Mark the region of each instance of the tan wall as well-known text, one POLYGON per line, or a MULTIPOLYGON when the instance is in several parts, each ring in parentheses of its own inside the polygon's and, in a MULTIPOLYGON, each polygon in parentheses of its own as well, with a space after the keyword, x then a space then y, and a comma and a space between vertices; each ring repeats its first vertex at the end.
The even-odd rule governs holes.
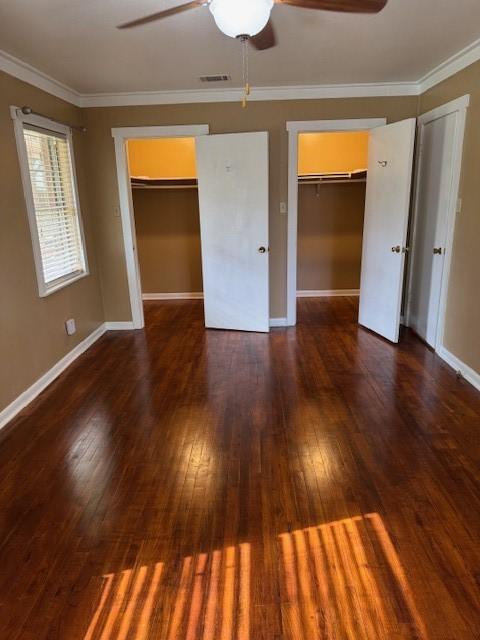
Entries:
POLYGON ((80 195, 91 275, 45 298, 39 299, 30 236, 12 121, 9 110, 10 105, 28 105, 37 111, 75 123, 80 121, 81 113, 79 109, 0 71, 0 214, 1 218, 0 239, 0 410, 10 403, 104 320, 99 281, 92 238, 92 223, 86 190, 85 159, 85 135, 75 133, 74 144, 80 195), (72 338, 65 334, 64 321, 71 317, 76 318, 78 331, 72 338))
POLYGON ((158 190, 136 189, 133 193, 138 255, 140 266, 143 293, 152 293, 203 292, 199 217, 198 194, 197 189, 178 189, 158 190))
POLYGON ((351 184, 325 184, 320 186, 317 194, 317 188, 313 185, 299 185, 298 230, 298 255, 297 290, 359 289, 360 279, 363 225, 365 198, 365 183, 353 183, 351 184))
POLYGON ((480 373, 480 299, 479 293, 480 271, 479 245, 480 237, 480 63, 479 61, 428 91, 420 99, 419 112, 424 113, 453 99, 469 93, 471 97, 467 118, 460 195, 462 199, 462 212, 457 216, 452 257, 452 262, 446 314, 446 348, 452 353, 476 371, 480 373))
POLYGON ((386 117, 390 122, 417 115, 417 97, 386 97, 378 98, 253 102, 244 111, 238 103, 227 103, 91 108, 85 110, 85 119, 89 130, 87 135, 89 146, 91 199, 98 217, 98 251, 106 315, 109 320, 131 320, 120 217, 114 215, 119 202, 111 127, 147 125, 209 124, 211 133, 254 131, 267 130, 270 135, 270 312, 272 317, 286 316, 286 243, 287 215, 279 213, 279 202, 287 200, 287 179, 288 145, 285 121, 344 118, 386 117))

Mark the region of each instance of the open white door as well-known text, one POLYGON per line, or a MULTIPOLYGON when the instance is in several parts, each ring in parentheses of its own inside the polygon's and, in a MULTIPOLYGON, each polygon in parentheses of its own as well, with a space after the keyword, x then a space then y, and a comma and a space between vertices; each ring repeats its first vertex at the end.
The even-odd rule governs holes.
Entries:
POLYGON ((205 136, 197 138, 196 145, 200 216, 205 317, 206 328, 213 328, 265 332, 269 331, 268 190, 268 132, 205 136))
POLYGON ((360 294, 359 323, 393 342, 398 342, 404 275, 406 242, 410 204, 411 185, 416 123, 415 118, 372 129, 370 135, 362 259, 360 294))

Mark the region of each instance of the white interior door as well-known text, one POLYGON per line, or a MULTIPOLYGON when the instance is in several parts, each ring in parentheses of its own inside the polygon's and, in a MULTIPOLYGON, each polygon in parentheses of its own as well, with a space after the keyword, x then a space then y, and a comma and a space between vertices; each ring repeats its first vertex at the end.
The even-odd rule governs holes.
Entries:
POLYGON ((415 225, 409 306, 409 326, 432 347, 436 346, 441 288, 444 268, 448 210, 451 204, 455 150, 457 111, 421 125, 419 158, 417 168, 417 196, 415 225))
POLYGON ((415 118, 372 129, 370 134, 361 275, 359 317, 359 323, 393 342, 398 342, 404 277, 405 251, 410 203, 411 182, 416 122, 415 118))
POLYGON ((215 135, 198 138, 196 142, 204 295, 205 323, 207 328, 215 328, 265 332, 269 331, 268 178, 268 132, 215 135))

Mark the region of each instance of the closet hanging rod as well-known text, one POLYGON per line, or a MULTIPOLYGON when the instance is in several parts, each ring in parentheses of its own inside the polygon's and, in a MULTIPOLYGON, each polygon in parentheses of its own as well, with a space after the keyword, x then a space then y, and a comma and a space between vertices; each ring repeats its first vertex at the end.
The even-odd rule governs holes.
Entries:
POLYGON ((72 129, 83 133, 87 131, 87 128, 83 126, 73 125, 64 121, 45 115, 35 111, 29 106, 24 106, 19 109, 17 109, 17 113, 19 111, 24 115, 32 115, 37 116, 51 120, 57 123, 68 127, 72 129))

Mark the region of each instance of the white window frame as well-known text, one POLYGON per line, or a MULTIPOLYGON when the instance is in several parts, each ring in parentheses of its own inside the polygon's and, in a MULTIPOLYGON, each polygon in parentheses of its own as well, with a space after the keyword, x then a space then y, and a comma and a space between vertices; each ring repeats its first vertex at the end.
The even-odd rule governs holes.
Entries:
POLYGON ((20 108, 11 105, 10 110, 13 121, 22 182, 29 224, 39 296, 45 297, 89 275, 88 261, 78 189, 73 144, 73 138, 71 128, 44 117, 31 114, 23 114, 20 108), (24 124, 33 125, 51 132, 65 135, 69 149, 73 186, 73 195, 76 207, 83 258, 83 269, 80 273, 68 274, 50 283, 45 282, 34 202, 27 151, 24 135, 24 124))

